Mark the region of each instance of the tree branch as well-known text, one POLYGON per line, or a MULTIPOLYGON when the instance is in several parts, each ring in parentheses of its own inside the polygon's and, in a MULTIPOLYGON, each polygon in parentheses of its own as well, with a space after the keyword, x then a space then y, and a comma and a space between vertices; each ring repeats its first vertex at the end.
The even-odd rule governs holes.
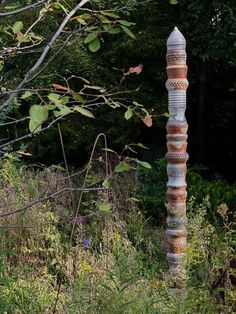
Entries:
POLYGON ((5 12, 1 13, 0 11, 0 17, 3 17, 15 14, 17 14, 30 9, 33 8, 35 8, 41 5, 47 1, 48 0, 41 0, 33 4, 17 9, 13 11, 5 12))
MULTIPOLYGON (((31 203, 30 203, 24 207, 8 212, 4 213, 0 213, 0 218, 13 215, 17 213, 19 213, 26 210, 35 205, 42 202, 52 198, 55 198, 62 194, 67 193, 73 191, 91 191, 106 190, 106 188, 102 187, 89 187, 92 186, 93 186, 99 182, 96 182, 91 185, 86 187, 78 188, 66 188, 62 189, 59 191, 51 194, 43 198, 36 200, 31 203)), ((98 181, 101 182, 102 182, 102 180, 98 181)))
MULTIPOLYGON (((44 50, 39 58, 32 68, 27 72, 24 78, 17 87, 16 90, 21 89, 30 79, 37 70, 44 60, 55 42, 63 30, 66 25, 74 14, 83 6, 91 0, 83 0, 78 4, 76 5, 65 18, 58 29, 49 42, 46 46, 44 50)), ((0 112, 11 103, 14 98, 17 94, 17 91, 16 93, 12 93, 8 99, 0 106, 0 112)))
POLYGON ((1 149, 7 146, 14 144, 18 142, 26 139, 29 138, 33 137, 33 136, 38 134, 48 129, 54 124, 63 118, 66 115, 63 115, 56 118, 56 119, 52 121, 49 125, 43 128, 39 131, 30 133, 20 137, 8 142, 1 145, 0 144, 0 149, 1 149))

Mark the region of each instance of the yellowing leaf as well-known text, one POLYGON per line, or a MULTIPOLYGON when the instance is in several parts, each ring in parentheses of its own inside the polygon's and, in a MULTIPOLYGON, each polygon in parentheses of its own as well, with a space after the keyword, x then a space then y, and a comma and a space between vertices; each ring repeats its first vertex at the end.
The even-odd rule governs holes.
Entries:
POLYGON ((83 19, 79 17, 76 18, 76 19, 80 24, 85 25, 86 25, 86 21, 83 19))

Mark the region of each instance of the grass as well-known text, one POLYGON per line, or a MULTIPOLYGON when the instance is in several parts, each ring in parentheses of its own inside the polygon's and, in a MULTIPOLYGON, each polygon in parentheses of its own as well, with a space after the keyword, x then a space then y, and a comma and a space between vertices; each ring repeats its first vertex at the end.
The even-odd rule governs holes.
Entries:
MULTIPOLYGON (((0 313, 92 313, 116 314, 149 313, 232 313, 235 299, 235 291, 229 282, 225 287, 213 288, 213 283, 220 275, 220 271, 235 254, 234 232, 228 215, 222 216, 223 229, 219 231, 208 219, 209 200, 205 199, 200 203, 193 199, 189 203, 189 232, 188 251, 186 255, 188 277, 186 289, 186 297, 182 299, 168 293, 168 267, 165 256, 166 252, 165 247, 164 226, 156 226, 155 219, 145 217, 142 204, 136 194, 137 179, 134 171, 114 176, 109 191, 96 191, 85 193, 79 211, 79 217, 76 221, 72 219, 79 196, 79 192, 64 194, 57 198, 47 200, 17 214, 1 218, 0 281, 1 286, 0 297, 0 313), (219 298, 218 288, 225 291, 225 305, 219 298), (72 241, 70 238, 73 222, 76 222, 72 241), (59 285, 60 291, 55 309, 59 285)), ((0 182, 3 197, 0 199, 1 213, 12 211, 48 194, 66 188, 68 183, 62 170, 57 168, 28 168, 6 159, 0 171, 0 182)), ((83 181, 75 176, 72 181, 73 186, 78 186, 83 181)), ((90 182, 101 176, 96 173, 89 177, 90 182)), ((102 166, 96 165, 96 172, 103 171, 102 166)))

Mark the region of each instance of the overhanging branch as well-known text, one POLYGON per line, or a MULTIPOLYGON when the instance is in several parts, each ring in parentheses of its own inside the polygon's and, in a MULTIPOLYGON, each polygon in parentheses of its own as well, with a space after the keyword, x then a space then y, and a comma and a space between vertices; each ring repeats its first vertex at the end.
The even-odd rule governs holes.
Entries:
MULTIPOLYGON (((17 90, 21 89, 30 79, 32 77, 43 62, 51 48, 71 18, 80 8, 90 1, 91 0, 83 0, 73 8, 65 18, 49 42, 44 49, 41 55, 37 61, 34 65, 26 74, 24 78, 19 84, 16 89, 17 90)), ((17 92, 11 94, 9 98, 1 105, 0 106, 0 112, 11 103, 14 98, 17 94, 17 92)))
POLYGON ((11 15, 20 13, 27 10, 38 7, 39 6, 40 6, 48 0, 41 0, 33 4, 20 8, 17 9, 12 11, 7 12, 3 12, 1 13, 0 11, 0 17, 3 17, 11 15))

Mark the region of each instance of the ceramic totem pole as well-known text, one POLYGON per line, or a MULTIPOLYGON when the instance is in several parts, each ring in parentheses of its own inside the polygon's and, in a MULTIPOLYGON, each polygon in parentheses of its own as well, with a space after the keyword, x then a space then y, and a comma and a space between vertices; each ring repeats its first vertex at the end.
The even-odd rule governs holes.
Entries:
POLYGON ((170 288, 179 293, 183 289, 186 275, 183 263, 183 254, 186 248, 186 237, 187 233, 186 228, 186 179, 186 162, 189 156, 186 152, 187 144, 187 130, 188 126, 185 118, 186 100, 186 92, 188 85, 187 77, 186 54, 185 50, 186 46, 186 40, 176 26, 170 35, 167 41, 167 53, 166 57, 167 63, 167 71, 168 79, 166 83, 166 87, 168 91, 168 108, 170 117, 167 123, 167 145, 168 151, 166 156, 167 160, 167 172, 168 176, 167 191, 167 202, 168 216, 167 220, 168 228, 166 231, 168 250, 167 257, 169 264, 170 282, 170 288))

